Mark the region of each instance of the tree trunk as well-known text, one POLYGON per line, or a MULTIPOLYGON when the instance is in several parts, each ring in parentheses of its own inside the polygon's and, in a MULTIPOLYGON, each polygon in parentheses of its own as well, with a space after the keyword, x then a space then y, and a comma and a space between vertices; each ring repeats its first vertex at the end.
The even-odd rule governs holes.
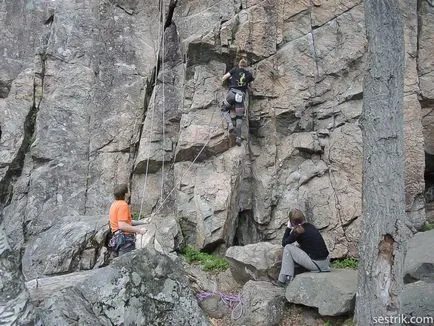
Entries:
POLYGON ((378 317, 398 317, 400 305, 399 297, 403 286, 402 270, 405 253, 406 228, 404 174, 403 101, 404 67, 404 45, 402 16, 398 0, 365 0, 365 19, 368 41, 368 57, 365 71, 363 115, 361 121, 364 157, 363 166, 363 208, 364 228, 360 246, 359 284, 356 300, 356 312, 355 320, 358 326, 373 325, 378 317))

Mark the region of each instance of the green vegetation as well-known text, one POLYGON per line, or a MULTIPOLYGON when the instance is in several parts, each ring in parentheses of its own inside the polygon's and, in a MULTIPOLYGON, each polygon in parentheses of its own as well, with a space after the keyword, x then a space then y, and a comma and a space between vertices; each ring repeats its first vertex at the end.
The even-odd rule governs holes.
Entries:
POLYGON ((358 263, 359 263, 358 259, 354 258, 343 258, 345 259, 341 259, 335 260, 331 262, 331 266, 332 268, 341 269, 346 269, 344 268, 351 269, 357 269, 358 267, 358 263))
POLYGON ((333 325, 330 321, 326 321, 323 326, 333 326, 333 325))
POLYGON ((186 246, 182 252, 183 256, 187 259, 188 262, 200 262, 201 268, 208 271, 214 270, 215 271, 224 271, 229 267, 229 263, 223 258, 210 254, 202 252, 195 248, 191 246, 186 246))
POLYGON ((145 217, 144 215, 140 215, 140 213, 138 212, 134 212, 132 215, 132 219, 135 220, 143 219, 145 217))
POLYGON ((425 231, 429 231, 434 229, 434 225, 428 222, 424 222, 426 223, 424 224, 422 230, 425 231))

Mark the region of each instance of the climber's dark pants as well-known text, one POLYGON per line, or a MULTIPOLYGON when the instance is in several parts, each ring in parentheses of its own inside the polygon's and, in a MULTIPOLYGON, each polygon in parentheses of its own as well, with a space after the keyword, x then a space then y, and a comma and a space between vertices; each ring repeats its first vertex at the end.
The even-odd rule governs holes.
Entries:
POLYGON ((222 108, 221 109, 223 117, 226 121, 228 125, 228 129, 230 130, 234 128, 230 114, 230 110, 232 106, 235 106, 236 116, 236 134, 237 138, 241 138, 241 131, 242 121, 245 111, 244 102, 246 94, 239 90, 231 88, 228 92, 225 99, 222 104, 222 108))

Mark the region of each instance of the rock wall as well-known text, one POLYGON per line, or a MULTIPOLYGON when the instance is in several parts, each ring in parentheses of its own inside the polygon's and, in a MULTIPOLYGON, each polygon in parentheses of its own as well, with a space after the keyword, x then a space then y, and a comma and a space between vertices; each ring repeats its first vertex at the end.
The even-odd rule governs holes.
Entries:
MULTIPOLYGON (((20 2, 8 0, 0 3, 0 181, 1 217, 11 248, 18 250, 40 238, 59 218, 107 214, 114 183, 127 182, 131 185, 133 209, 149 217, 150 213, 174 216, 180 225, 184 241, 209 250, 262 241, 280 242, 289 209, 297 206, 322 230, 333 257, 356 255, 361 223, 361 184, 362 140, 358 121, 362 114, 363 96, 362 84, 366 45, 362 0, 276 0, 138 1, 132 0, 34 1, 20 2), (221 85, 221 76, 236 64, 241 57, 249 59, 255 79, 249 98, 249 108, 243 132, 244 140, 242 147, 232 147, 218 109, 226 91, 221 85)), ((405 14, 406 62, 405 114, 406 144, 406 197, 409 222, 415 229, 425 222, 424 150, 432 156, 431 127, 434 82, 432 50, 433 8, 431 1, 401 2, 405 14)), ((38 271, 31 264, 24 269, 38 271)))

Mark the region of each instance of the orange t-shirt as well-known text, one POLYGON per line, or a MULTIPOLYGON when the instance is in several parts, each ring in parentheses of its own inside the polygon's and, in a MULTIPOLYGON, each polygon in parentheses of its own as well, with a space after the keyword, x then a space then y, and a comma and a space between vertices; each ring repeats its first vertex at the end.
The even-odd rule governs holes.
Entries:
POLYGON ((111 230, 113 233, 119 230, 118 222, 123 221, 130 225, 132 225, 132 219, 130 210, 128 204, 125 200, 117 200, 111 205, 109 214, 110 220, 110 224, 111 230))

